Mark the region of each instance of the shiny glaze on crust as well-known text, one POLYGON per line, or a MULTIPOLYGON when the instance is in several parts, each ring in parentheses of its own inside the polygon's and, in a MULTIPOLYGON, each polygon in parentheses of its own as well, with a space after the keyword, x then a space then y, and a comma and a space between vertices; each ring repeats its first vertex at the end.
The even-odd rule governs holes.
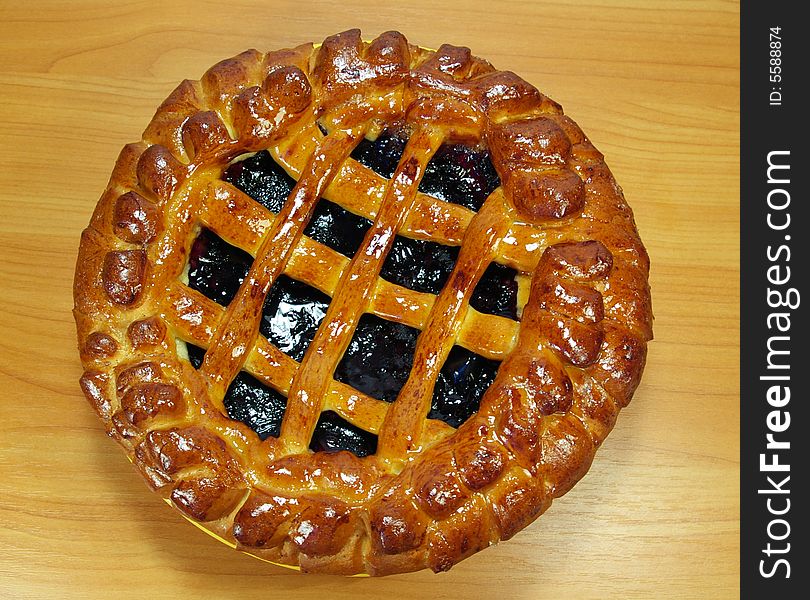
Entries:
MULTIPOLYGON (((266 559, 320 572, 385 574, 427 568, 439 571, 527 526, 586 472, 595 451, 638 386, 652 329, 647 258, 630 210, 601 155, 561 108, 515 74, 497 70, 465 49, 445 45, 433 53, 408 44, 402 35, 391 31, 366 44, 354 29, 313 45, 266 54, 251 50, 213 66, 199 82, 185 80, 161 106, 139 142, 125 147, 81 242, 75 280, 74 307, 84 372, 80 384, 90 403, 151 486, 213 532, 266 559), (285 266, 335 297, 347 320, 324 318, 336 328, 355 321, 357 307, 420 328, 414 367, 397 401, 389 405, 331 382, 321 388, 320 371, 302 379, 291 359, 259 338, 264 300, 285 266), (447 284, 435 299, 373 277, 366 268, 354 269, 370 249, 379 268, 397 234, 462 247, 447 284), (446 144, 488 147, 500 184, 477 210, 437 200, 417 190, 430 159, 446 144), (433 386, 457 341, 502 364, 476 412, 456 430, 424 417, 430 412, 433 386), (226 309, 181 283, 187 256, 202 223, 256 257, 242 286, 226 309), (223 400, 234 377, 244 369, 286 393, 301 422, 283 421, 281 437, 257 442, 249 427, 226 417, 223 400), (236 157, 266 150, 299 182, 293 197, 275 214, 217 180, 236 157), (373 222, 352 258, 302 239, 321 197, 373 222), (379 436, 376 454, 360 458, 348 452, 313 452, 299 441, 329 410, 379 436), (412 133, 390 186, 375 171, 347 158, 380 123, 404 123, 412 133), (470 298, 493 260, 519 272, 520 322, 474 310, 470 298), (207 349, 199 372, 177 353, 185 341, 207 349), (341 280, 357 275, 365 281, 362 293, 340 292, 341 280)), ((335 340, 348 344, 352 336, 336 332, 335 340)))
MULTIPOLYGON (((333 377, 377 399, 393 402, 410 372, 417 330, 367 315, 361 321, 333 377)), ((260 332, 282 351, 300 363, 327 309, 329 297, 296 280, 281 276, 272 288, 264 305, 260 332)), ((477 410, 481 397, 497 373, 498 363, 457 347, 442 369, 434 389, 432 407, 428 417, 439 419, 456 428, 477 410)), ((226 242, 205 228, 195 240, 189 256, 188 286, 227 307, 246 275, 253 257, 226 242)), ((397 236, 380 275, 396 284, 427 293, 438 294, 450 276, 459 248, 397 236)), ((286 401, 282 396, 267 404, 274 392, 252 377, 240 374, 226 393, 224 404, 229 416, 250 426, 261 438, 278 437, 286 401), (255 407, 249 406, 251 397, 259 404, 255 407)), ((265 151, 231 164, 222 177, 274 212, 279 212, 296 182, 265 151)), ((482 312, 516 318, 517 287, 512 270, 492 262, 472 294, 470 305, 482 312)), ((322 198, 304 234, 345 254, 348 243, 357 238, 355 223, 363 219, 322 198)), ((363 456, 375 453, 377 436, 358 434, 362 431, 334 414, 322 424, 330 428, 333 442, 318 440, 320 421, 310 446, 332 451, 348 450, 363 456)), ((387 130, 374 141, 364 140, 352 154, 383 176, 392 174, 387 164, 398 161, 405 144, 387 130)), ((468 169, 470 156, 486 158, 485 152, 469 153, 455 150, 449 156, 463 156, 465 163, 456 169, 468 169)), ((457 186, 434 181, 433 188, 449 198, 457 186)), ((442 168, 452 168, 447 153, 441 157, 442 168)), ((191 363, 198 369, 203 355, 191 363)))

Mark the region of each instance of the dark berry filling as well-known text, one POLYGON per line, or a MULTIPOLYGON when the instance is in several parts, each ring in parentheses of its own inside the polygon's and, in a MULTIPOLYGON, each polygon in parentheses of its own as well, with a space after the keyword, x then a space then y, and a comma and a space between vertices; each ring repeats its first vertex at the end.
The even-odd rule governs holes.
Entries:
POLYGON ((324 411, 321 415, 313 433, 310 445, 310 450, 317 451, 333 452, 343 450, 347 450, 360 457, 367 456, 375 453, 377 446, 377 436, 355 426, 333 411, 324 411))
POLYGON ((282 274, 273 284, 263 308, 263 316, 260 325, 260 332, 282 351, 297 361, 301 361, 315 334, 319 325, 326 313, 330 300, 328 296, 310 286, 282 274))
POLYGON ((381 276, 388 281, 419 292, 438 294, 444 286, 452 270, 458 256, 459 248, 447 246, 435 242, 412 239, 400 236, 396 236, 391 249, 381 269, 381 276))
POLYGON ((375 398, 389 402, 393 402, 407 379, 411 370, 416 342, 419 331, 406 325, 391 322, 369 314, 364 314, 359 321, 353 337, 345 353, 334 374, 335 379, 345 383, 375 398))
POLYGON ((248 195, 274 213, 279 213, 295 185, 295 181, 272 157, 268 151, 262 151, 244 160, 234 163, 227 168, 222 178, 248 195))
POLYGON ((190 287, 200 292, 210 299, 224 306, 228 305, 236 294, 253 261, 252 256, 246 252, 229 244, 210 230, 204 228, 194 242, 190 251, 188 277, 190 287))
MULTIPOLYGON (((335 372, 334 378, 382 401, 394 401, 411 372, 418 330, 367 314, 362 316, 347 349, 335 372)), ((260 330, 275 346, 296 360, 301 361, 325 314, 331 298, 312 287, 283 275, 273 285, 264 306, 260 330)), ((486 151, 456 144, 442 146, 429 164, 419 190, 477 211, 500 182, 486 151)), ((481 396, 493 381, 500 364, 457 346, 452 349, 435 384, 430 416, 457 427, 478 410, 481 396)), ((227 243, 209 230, 204 228, 192 246, 189 261, 189 285, 225 307, 233 299, 253 260, 249 254, 227 243)), ((459 248, 397 236, 380 274, 389 281, 420 292, 438 294, 444 286, 458 257, 459 248)), ((224 402, 229 417, 249 425, 262 439, 278 435, 286 406, 286 397, 245 372, 240 372, 228 388, 224 402)), ((222 177, 275 213, 280 211, 296 183, 266 150, 229 166, 222 177)), ((351 258, 356 252, 372 222, 321 198, 304 234, 351 258)), ((378 437, 357 427, 330 410, 319 417, 309 448, 315 451, 349 450, 360 457, 375 453, 378 437)), ((470 305, 478 311, 517 319, 517 286, 514 269, 492 262, 472 294, 470 305)), ((407 140, 401 131, 385 131, 375 141, 363 140, 351 156, 384 177, 391 178, 402 155, 407 140)), ((204 350, 188 344, 189 361, 197 369, 203 361, 204 350)))
POLYGON ((201 367, 204 357, 206 351, 201 348, 186 342, 188 357, 191 364, 195 369, 199 369, 201 367))
MULTIPOLYGON (((249 374, 242 370, 234 379, 229 387, 223 400, 228 416, 232 419, 240 421, 255 431, 262 440, 270 436, 278 437, 286 405, 286 397, 275 390, 265 385, 249 374)), ((205 351, 191 344, 187 344, 189 360, 194 368, 199 368, 202 363, 205 351)))
POLYGON ((517 305, 518 285, 516 279, 517 271, 504 265, 492 262, 487 268, 479 281, 470 298, 470 305, 479 312, 501 316, 517 320, 517 305))
POLYGON ((490 193, 500 185, 500 180, 491 161, 489 151, 460 144, 445 144, 436 153, 428 164, 419 189, 423 192, 443 200, 464 206, 474 211, 478 211, 490 193))
POLYGON ((367 231, 371 225, 371 221, 363 217, 356 215, 325 199, 320 199, 313 215, 304 232, 305 235, 333 249, 350 258, 354 255, 361 244, 367 231))
POLYGON ((384 130, 374 141, 367 139, 361 141, 350 156, 383 177, 390 179, 395 171, 401 158, 408 140, 401 131, 384 130))
POLYGON ((436 381, 429 418, 441 420, 454 427, 458 427, 472 415, 478 411, 481 397, 494 380, 500 363, 483 357, 459 346, 454 346, 444 364, 436 381))

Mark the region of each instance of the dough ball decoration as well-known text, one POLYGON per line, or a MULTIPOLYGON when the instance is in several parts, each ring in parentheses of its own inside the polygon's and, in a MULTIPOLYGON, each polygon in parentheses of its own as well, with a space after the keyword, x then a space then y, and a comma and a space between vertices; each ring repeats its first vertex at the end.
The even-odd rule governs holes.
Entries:
POLYGON ((579 480, 639 383, 652 330, 647 257, 627 204, 600 154, 560 106, 515 74, 498 70, 466 49, 443 44, 436 52, 416 47, 395 31, 365 43, 354 29, 312 44, 265 54, 251 50, 212 66, 199 81, 183 81, 158 109, 139 142, 125 146, 81 241, 74 290, 83 392, 152 488, 189 517, 237 548, 268 560, 314 572, 379 575, 430 568, 438 572, 527 526, 579 480))

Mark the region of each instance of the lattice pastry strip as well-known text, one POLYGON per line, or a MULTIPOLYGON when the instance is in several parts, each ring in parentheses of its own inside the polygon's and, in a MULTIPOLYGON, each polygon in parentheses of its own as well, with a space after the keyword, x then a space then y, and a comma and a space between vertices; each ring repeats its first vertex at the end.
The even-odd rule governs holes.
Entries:
MULTIPOLYGON (((356 396, 352 401, 353 409, 350 413, 345 408, 349 403, 346 398, 353 395, 347 391, 346 386, 333 382, 333 389, 327 397, 336 396, 337 402, 329 406, 348 418, 351 422, 360 426, 369 431, 376 433, 380 430, 380 419, 381 411, 379 406, 371 407, 375 404, 375 400, 361 394, 356 396), (370 414, 371 419, 358 419, 357 415, 365 412, 370 414), (357 407, 359 397, 361 406, 357 407)), ((205 299, 192 299, 178 290, 169 296, 170 304, 182 308, 187 315, 190 307, 195 306, 194 311, 200 311, 199 305, 212 304, 205 299)), ((235 198, 239 199, 241 193, 225 184, 212 190, 210 186, 204 195, 205 199, 213 197, 221 201, 235 201, 235 198)), ((260 371, 255 369, 248 369, 252 374, 265 375, 263 379, 284 393, 289 392, 289 375, 277 377, 268 377, 260 371)), ((284 360, 283 355, 266 344, 256 350, 259 355, 266 356, 270 353, 274 354, 272 364, 285 363, 286 371, 290 372, 290 363, 295 363, 289 359, 284 360)), ((333 258, 340 256, 333 251, 311 240, 304 239, 302 245, 304 249, 303 256, 311 255, 308 247, 317 247, 322 253, 334 255, 333 258)), ((203 315, 196 318, 204 323, 219 322, 219 318, 212 317, 217 310, 209 306, 203 315)), ((247 217, 246 222, 253 223, 268 224, 273 221, 269 218, 253 218, 247 217)), ((437 436, 443 436, 446 432, 446 428, 436 424, 431 424, 431 428, 437 436)), ((208 337, 196 336, 195 342, 204 347, 208 345, 208 337)), ((252 206, 260 215, 264 211, 251 200, 247 198, 247 203, 242 206, 252 206)), ((508 353, 509 347, 496 349, 495 354, 503 354, 508 353)), ((480 315, 481 320, 492 319, 503 319, 495 316, 480 315)), ((227 219, 232 213, 219 211, 223 218, 227 219)), ((177 326, 182 326, 186 320, 178 321, 174 320, 177 326)), ((376 284, 391 285, 379 279, 376 284)), ((233 231, 238 231, 241 229, 236 227, 229 228, 224 228, 233 231)), ((473 349, 480 351, 487 349, 473 346, 473 349)), ((234 211, 244 215, 246 209, 234 211)), ((206 206, 208 202, 204 201, 202 205, 206 206)), ((211 215, 211 211, 202 210, 211 215)), ((326 272, 334 272, 331 268, 326 272)), ((328 267, 334 267, 330 263, 328 267)), ((328 290, 333 293, 333 289, 328 290)), ((426 308, 430 308, 430 304, 426 308)))
POLYGON ((336 289, 325 318, 304 358, 289 397, 294 400, 285 415, 282 425, 282 438, 288 439, 293 449, 306 447, 321 411, 322 399, 337 364, 349 343, 360 316, 365 310, 371 293, 374 289, 384 260, 393 243, 394 238, 411 209, 417 186, 428 162, 443 141, 441 133, 428 128, 417 130, 408 142, 403 156, 388 185, 377 215, 361 246, 354 256, 336 289))
POLYGON ((201 370, 202 374, 210 383, 210 394, 215 398, 223 398, 227 386, 239 370, 258 333, 258 325, 264 300, 273 282, 282 271, 313 212, 316 204, 328 182, 354 147, 364 135, 365 127, 354 130, 338 131, 324 141, 323 147, 319 147, 309 159, 310 167, 296 185, 285 207, 266 233, 249 272, 231 304, 207 351, 201 370))
MULTIPOLYGON (((202 348, 209 346, 214 324, 220 323, 225 311, 222 306, 180 283, 170 288, 165 298, 163 318, 174 327, 180 338, 202 348)), ((324 396, 325 409, 334 410, 349 421, 365 430, 377 434, 381 429, 389 404, 361 392, 344 383, 331 380, 324 396)), ((299 363, 281 351, 260 335, 253 351, 248 353, 244 365, 246 371, 285 395, 289 393, 293 378, 299 367, 299 363)), ((440 438, 449 434, 453 429, 440 421, 431 421, 428 426, 431 435, 440 438)))
MULTIPOLYGON (((272 224, 272 217, 263 214, 264 210, 257 205, 251 200, 246 198, 239 192, 226 184, 209 187, 204 195, 205 199, 214 198, 219 202, 224 201, 229 204, 232 211, 242 216, 245 222, 257 224, 261 231, 257 232, 260 238, 266 225, 272 224), (259 218, 245 215, 251 211, 246 207, 251 207, 253 211, 258 213, 263 216, 259 218), (241 208, 234 210, 233 203, 241 201, 241 208)), ((335 268, 334 262, 338 261, 337 257, 345 258, 316 242, 303 238, 301 245, 302 249, 301 256, 311 256, 317 254, 312 250, 317 249, 319 255, 330 255, 333 260, 324 265, 320 265, 325 273, 334 273, 337 271, 339 277, 341 270, 335 268), (328 268, 323 269, 324 266, 328 268)), ((345 416, 349 416, 344 407, 348 404, 345 399, 347 395, 345 387, 335 383, 335 395, 341 400, 329 408, 335 408, 340 413, 345 416)), ((375 420, 367 422, 355 418, 348 419, 353 423, 358 425, 371 432, 378 433, 381 424, 375 420)), ((176 306, 182 306, 186 311, 190 305, 198 304, 186 296, 182 296, 178 298, 170 296, 172 303, 176 306)), ((474 350, 486 352, 489 354, 504 355, 508 353, 510 349, 509 347, 498 347, 494 350, 478 347, 474 343, 470 343, 474 350)), ((286 384, 287 377, 283 377, 278 380, 269 379, 275 388, 287 394, 290 386, 286 384)), ((242 229, 235 226, 229 227, 227 221, 232 212, 224 212, 219 210, 214 212, 215 215, 220 215, 226 222, 222 230, 239 231, 242 229)), ((373 296, 377 298, 383 297, 376 288, 389 286, 398 287, 378 279, 374 290, 379 292, 373 296)), ((210 201, 203 200, 203 210, 205 214, 211 215, 210 205, 210 201)), ((445 428, 432 424, 431 428, 436 431, 436 434, 440 435, 446 432, 445 428)), ((484 315, 479 315, 479 320, 485 321, 489 319, 496 320, 503 320, 499 317, 484 315)), ((306 277, 306 273, 298 273, 293 269, 291 274, 305 275, 302 279, 310 281, 317 281, 316 277, 306 277)), ((365 408, 370 406, 369 398, 363 395, 363 404, 365 408)), ((206 348, 208 339, 199 339, 195 340, 206 348)), ((275 352, 275 356, 272 362, 277 363, 281 362, 278 352, 275 352)), ((259 354, 266 356, 268 352, 266 348, 257 350, 259 354)), ((505 327, 501 326, 500 331, 512 329, 511 323, 505 327)), ((373 412, 374 416, 379 417, 380 411, 377 407, 373 412)), ((423 323, 419 323, 411 321, 409 324, 421 327, 423 323)), ((213 317, 209 317, 200 319, 204 322, 210 322, 213 317)), ((246 238, 244 241, 255 245, 255 240, 250 240, 246 238)), ((355 409, 351 412, 356 415, 357 409, 355 400, 355 409)), ((329 292, 334 294, 334 289, 330 287, 329 292)), ((424 308, 430 309, 432 302, 424 308)), ((414 315, 410 310, 407 314, 414 315)), ((419 294, 415 292, 409 292, 412 294, 419 294)), ((319 262, 324 262, 322 257, 319 262)), ((218 318, 213 322, 219 322, 218 318)), ((254 374, 254 370, 248 370, 254 374)), ((402 289, 399 293, 401 297, 402 289)), ((325 393, 323 397, 328 397, 325 393)), ((213 311, 209 310, 209 314, 213 311)), ((495 331, 499 331, 496 327, 495 331)))
MULTIPOLYGON (((546 158, 552 165, 564 161, 587 182, 582 192, 588 200, 575 200, 565 206, 583 204, 582 209, 538 226, 517 213, 511 214, 512 222, 495 259, 524 272, 533 272, 543 251, 551 245, 574 240, 585 241, 610 237, 615 251, 614 261, 621 266, 627 263, 627 271, 634 272, 636 263, 641 262, 645 270, 649 268, 647 257, 635 232, 635 226, 617 187, 598 152, 573 121, 566 116, 545 109, 539 125, 532 123, 526 128, 544 134, 537 146, 545 147, 550 158, 546 158), (609 219, 603 218, 604 213, 614 215, 609 219)), ((403 226, 403 233, 417 238, 428 239, 451 245, 458 245, 474 213, 465 207, 449 203, 438 203, 426 193, 416 193, 416 207, 403 226)), ((386 180, 364 166, 349 159, 326 189, 323 196, 362 216, 373 219, 386 180), (370 190, 361 194, 357 189, 370 190)), ((322 135, 317 126, 313 124, 302 129, 272 151, 274 156, 298 177, 302 167, 302 156, 317 143, 322 135)), ((628 323, 622 307, 617 307, 620 322, 634 328, 640 337, 649 337, 651 330, 646 321, 646 303, 638 303, 639 315, 628 323)), ((513 127, 511 134, 502 134, 500 139, 518 136, 513 127)), ((612 306, 608 306, 606 318, 613 321, 612 306)), ((630 286, 634 289, 644 283, 636 278, 630 286)))
POLYGON ((264 54, 252 50, 213 66, 199 82, 184 81, 161 106, 139 143, 126 146, 81 241, 75 281, 75 307, 85 395, 152 487, 218 536, 266 559, 320 572, 381 574, 426 568, 445 570, 463 558, 524 528, 585 473, 595 452, 638 386, 652 329, 647 258, 628 207, 601 155, 555 102, 512 73, 497 70, 465 49, 446 45, 434 52, 415 47, 394 31, 365 43, 355 29, 313 45, 264 54), (419 331, 410 375, 393 403, 384 402, 335 379, 332 373, 361 313, 419 331), (259 334, 258 322, 267 293, 285 272, 333 298, 322 326, 299 364, 259 334), (501 184, 476 212, 418 191, 421 172, 443 142, 487 149, 501 184), (252 255, 253 263, 234 300, 225 309, 181 282, 190 247, 202 225, 252 255), (459 347, 501 362, 476 411, 456 428, 427 416, 441 367, 459 347), (379 277, 382 261, 395 234, 459 248, 455 266, 438 296, 406 289, 379 277), (261 441, 248 426, 229 418, 222 401, 232 379, 243 370, 288 397, 282 436, 261 441), (298 183, 277 216, 217 179, 236 159, 266 150, 298 183), (363 248, 349 259, 301 234, 321 197, 375 222, 363 248), (477 281, 493 261, 520 271, 520 321, 479 313, 468 305, 477 281), (361 457, 349 452, 312 452, 306 447, 316 421, 330 411, 380 438, 377 454, 361 457), (348 157, 365 135, 400 126, 411 134, 406 155, 391 181, 348 157), (188 362, 184 341, 206 351, 199 372, 188 362), (362 282, 362 298, 349 304, 351 281, 362 282))
MULTIPOLYGON (((611 195, 594 194, 582 212, 537 225, 514 213, 511 226, 497 259, 523 272, 533 272, 544 249, 550 245, 579 237, 584 241, 613 229, 621 223, 617 220, 606 221, 599 216, 610 207, 611 195)), ((465 231, 475 213, 464 206, 446 202, 438 202, 426 193, 418 192, 415 199, 416 206, 404 223, 402 233, 417 239, 428 239, 449 245, 460 245, 465 231)), ((359 215, 373 220, 385 189, 386 179, 354 160, 348 159, 324 192, 324 197, 359 215)), ((570 154, 570 166, 584 177, 602 175, 601 156, 592 146, 573 122, 565 116, 545 112, 543 118, 559 124, 564 135, 571 135, 573 144, 566 138, 564 143, 558 134, 546 143, 550 145, 555 144, 561 148, 551 147, 554 152, 570 154)), ((315 124, 311 124, 276 147, 270 149, 273 157, 297 178, 305 166, 305 158, 319 142, 323 135, 315 124)), ((628 233, 635 230, 631 219, 625 223, 628 233)))
MULTIPOLYGON (((201 219, 206 226, 232 244, 255 256, 259 240, 276 217, 272 213, 229 184, 222 182, 212 182, 203 195, 201 219)), ((334 296, 337 285, 349 263, 347 256, 303 235, 285 268, 285 273, 314 287, 330 296, 334 296)), ((378 278, 370 296, 369 312, 396 322, 421 330, 429 314, 435 298, 432 294, 411 290, 378 278)), ((491 358, 501 359, 513 349, 517 335, 517 323, 501 316, 485 314, 469 309, 457 343, 463 347, 491 358)))
POLYGON ((413 369, 400 394, 400 398, 390 410, 381 435, 381 455, 388 460, 402 460, 408 453, 421 448, 423 441, 423 420, 428 411, 433 389, 441 367, 458 338, 471 293, 487 266, 494 256, 508 225, 503 216, 501 195, 496 191, 485 202, 479 213, 475 216, 466 231, 458 261, 447 283, 437 299, 416 348, 414 364, 425 367, 413 369))

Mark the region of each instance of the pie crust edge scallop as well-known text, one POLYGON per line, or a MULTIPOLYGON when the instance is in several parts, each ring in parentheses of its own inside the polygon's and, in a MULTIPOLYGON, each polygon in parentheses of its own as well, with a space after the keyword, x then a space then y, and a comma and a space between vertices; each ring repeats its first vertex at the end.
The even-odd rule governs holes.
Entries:
MULTIPOLYGON (((630 209, 600 154, 558 104, 512 73, 499 71, 464 48, 445 45, 433 52, 409 44, 399 32, 388 32, 367 43, 352 29, 313 45, 263 54, 252 50, 212 66, 199 81, 184 80, 158 109, 139 142, 123 147, 107 187, 82 235, 74 282, 75 315, 83 374, 79 383, 89 402, 151 486, 185 514, 225 540, 261 558, 318 572, 381 575, 429 568, 441 572, 466 557, 523 529, 579 480, 639 383, 652 330, 648 256, 639 238, 630 209), (412 156, 418 168, 439 140, 485 139, 503 184, 477 215, 451 206, 436 227, 448 239, 469 236, 501 261, 531 275, 531 287, 518 330, 507 342, 480 341, 506 353, 496 379, 481 400, 480 410, 453 432, 420 420, 413 433, 400 431, 420 402, 391 404, 380 424, 380 454, 361 459, 347 452, 312 454, 271 437, 261 444, 249 428, 223 416, 217 369, 230 374, 234 368, 226 357, 197 373, 184 358, 175 339, 212 341, 231 310, 216 312, 205 299, 178 289, 196 223, 194 214, 215 216, 213 205, 224 202, 244 226, 233 237, 253 235, 254 247, 272 227, 213 183, 225 164, 240 155, 271 147, 280 163, 296 149, 315 148, 327 162, 380 123, 380 119, 405 121, 415 132, 412 156), (316 116, 334 132, 319 141, 310 130, 316 116)), ((453 286, 480 275, 458 266, 436 303, 451 313, 450 336, 474 339, 480 335, 464 318, 470 291, 453 286), (467 296, 457 306, 449 296, 467 296)), ((254 338, 246 360, 263 374, 271 369, 275 355, 254 338)), ((471 251, 465 265, 481 263, 471 251)), ((311 159, 302 169, 318 170, 311 159)))

